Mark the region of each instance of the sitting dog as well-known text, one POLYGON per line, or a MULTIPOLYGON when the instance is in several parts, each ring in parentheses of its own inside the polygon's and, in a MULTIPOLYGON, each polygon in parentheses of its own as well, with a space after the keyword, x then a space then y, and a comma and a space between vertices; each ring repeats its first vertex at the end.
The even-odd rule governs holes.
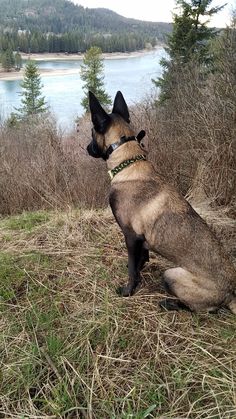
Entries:
POLYGON ((174 295, 176 299, 168 298, 160 303, 167 309, 175 309, 186 308, 192 311, 212 311, 222 306, 227 307, 236 314, 236 272, 232 263, 217 238, 206 223, 176 189, 165 181, 154 169, 152 164, 148 160, 139 142, 145 134, 143 130, 136 136, 131 126, 128 108, 121 92, 117 92, 114 102, 112 113, 108 114, 102 107, 93 93, 89 92, 89 102, 93 126, 92 133, 92 140, 87 148, 89 155, 96 158, 102 158, 106 161, 111 179, 110 203, 114 216, 124 235, 128 253, 128 267, 129 279, 127 284, 121 287, 120 291, 123 296, 131 296, 140 282, 140 272, 144 265, 149 259, 149 249, 173 262, 176 267, 164 271, 164 282, 170 293, 174 295))

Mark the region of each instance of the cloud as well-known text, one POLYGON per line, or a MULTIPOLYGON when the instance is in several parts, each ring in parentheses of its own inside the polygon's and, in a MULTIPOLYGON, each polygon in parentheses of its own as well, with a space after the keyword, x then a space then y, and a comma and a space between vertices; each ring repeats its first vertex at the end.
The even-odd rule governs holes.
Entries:
MULTIPOLYGON (((85 7, 91 8, 95 8, 100 7, 107 8, 116 12, 123 16, 128 17, 144 20, 154 21, 159 22, 157 21, 172 22, 172 13, 176 4, 175 0, 165 0, 161 1, 155 0, 147 0, 140 2, 130 2, 126 0, 113 1, 109 0, 73 0, 74 3, 79 4, 85 7)), ((223 27, 230 23, 230 18, 231 10, 233 7, 234 0, 231 0, 223 10, 213 17, 211 24, 211 26, 223 27)), ((220 0, 214 0, 212 3, 213 6, 221 5, 225 3, 220 0)))

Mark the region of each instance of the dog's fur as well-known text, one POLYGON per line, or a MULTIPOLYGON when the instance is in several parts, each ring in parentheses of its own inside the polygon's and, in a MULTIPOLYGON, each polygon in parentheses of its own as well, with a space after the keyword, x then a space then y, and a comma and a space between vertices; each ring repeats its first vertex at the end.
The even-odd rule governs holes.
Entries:
MULTIPOLYGON (((236 315, 236 272, 232 263, 214 234, 205 222, 182 196, 156 172, 150 162, 142 160, 133 163, 118 173, 111 181, 110 204, 115 217, 124 234, 128 252, 128 262, 129 282, 119 290, 123 296, 132 295, 140 282, 140 272, 149 257, 148 253, 150 249, 173 262, 176 267, 165 271, 164 276, 164 282, 170 293, 177 297, 177 300, 166 299, 161 305, 172 310, 185 307, 193 311, 209 311, 214 310, 221 306, 229 307, 236 315)), ((117 142, 123 136, 131 136, 135 135, 131 125, 128 108, 121 92, 117 92, 111 114, 107 114, 94 95, 90 91, 89 95, 91 115, 93 124, 93 138, 87 149, 89 154, 94 157, 103 157, 104 153, 111 144, 117 142)), ((108 169, 113 169, 124 161, 144 153, 138 141, 130 141, 119 146, 109 157, 107 161, 108 169)))

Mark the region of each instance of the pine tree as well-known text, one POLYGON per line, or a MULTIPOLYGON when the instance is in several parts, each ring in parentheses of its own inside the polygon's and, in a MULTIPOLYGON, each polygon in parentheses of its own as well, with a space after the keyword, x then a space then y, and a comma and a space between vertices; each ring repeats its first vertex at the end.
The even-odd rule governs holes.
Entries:
POLYGON ((21 94, 22 97, 21 102, 23 106, 17 109, 20 118, 33 115, 44 113, 49 109, 46 104, 45 99, 41 94, 42 85, 40 77, 37 66, 33 61, 28 61, 25 67, 25 73, 24 78, 21 84, 23 90, 21 94))
POLYGON ((8 73, 14 66, 15 62, 13 53, 11 49, 10 48, 8 49, 2 53, 1 62, 2 62, 2 66, 8 73))
POLYGON ((22 58, 20 53, 18 52, 20 51, 16 52, 14 59, 15 59, 15 64, 16 70, 20 71, 19 70, 21 69, 22 65, 22 58))
POLYGON ((83 89, 85 92, 85 96, 82 100, 81 103, 87 113, 89 111, 88 94, 88 90, 92 91, 104 107, 111 105, 111 99, 105 90, 104 85, 104 66, 103 61, 101 55, 102 52, 100 48, 96 47, 91 47, 86 53, 84 57, 83 63, 81 66, 81 78, 85 83, 83 89))
POLYGON ((217 31, 213 28, 207 26, 210 18, 225 6, 211 7, 212 0, 176 0, 176 5, 179 10, 179 14, 174 14, 173 30, 168 39, 166 51, 169 57, 161 60, 161 64, 163 68, 163 73, 162 77, 156 80, 153 80, 156 86, 160 88, 160 94, 159 99, 162 102, 171 97, 171 92, 174 86, 174 73, 181 67, 190 61, 195 60, 198 64, 202 64, 205 66, 210 66, 212 59, 210 52, 210 40, 216 36, 217 31))

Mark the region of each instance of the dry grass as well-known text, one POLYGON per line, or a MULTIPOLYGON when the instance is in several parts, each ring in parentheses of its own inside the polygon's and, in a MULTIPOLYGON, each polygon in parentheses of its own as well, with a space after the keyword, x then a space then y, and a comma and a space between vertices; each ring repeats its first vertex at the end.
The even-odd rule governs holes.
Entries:
POLYGON ((55 121, 48 119, 30 120, 13 128, 1 127, 0 132, 0 214, 12 214, 41 209, 56 209, 77 206, 93 208, 98 207, 103 207, 107 205, 107 183, 108 179, 104 165, 88 156, 85 148, 91 137, 91 122, 86 118, 81 122, 79 134, 73 133, 69 136, 63 136, 56 129, 55 121))
MULTIPOLYGON (((160 273, 166 263, 152 255, 151 261, 143 272, 143 286, 135 296, 125 299, 116 295, 116 288, 126 280, 127 272, 124 240, 110 212, 106 211, 74 211, 66 213, 50 212, 28 213, 15 217, 5 218, 0 221, 0 278, 1 282, 0 323, 0 418, 73 418, 104 419, 185 418, 236 418, 236 346, 235 317, 223 310, 216 315, 192 315, 186 312, 177 313, 159 311, 158 302, 164 296, 160 284, 160 273)), ((231 248, 235 243, 235 223, 222 214, 220 218, 214 215, 214 226, 231 248)), ((207 210, 207 217, 212 220, 212 214, 207 210)))

